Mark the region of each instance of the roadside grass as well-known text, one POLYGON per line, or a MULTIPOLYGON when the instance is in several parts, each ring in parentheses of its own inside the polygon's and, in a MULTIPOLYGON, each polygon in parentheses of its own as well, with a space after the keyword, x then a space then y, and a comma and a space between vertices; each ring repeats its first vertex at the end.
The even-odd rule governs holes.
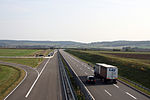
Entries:
POLYGON ((91 63, 94 64, 98 62, 100 63, 104 63, 112 65, 117 66, 119 70, 119 75, 135 82, 144 86, 148 88, 150 88, 150 76, 149 78, 150 74, 150 64, 144 63, 139 62, 139 60, 133 60, 125 58, 116 57, 109 55, 97 53, 91 51, 71 50, 65 50, 69 53, 70 53, 75 56, 79 57, 79 58, 91 63))
POLYGON ((19 84, 24 77, 25 76, 25 72, 22 70, 18 68, 13 67, 4 65, 0 65, 0 100, 3 100, 4 98, 5 97, 19 84))
POLYGON ((41 65, 41 63, 43 60, 43 58, 0 58, 1 62, 2 61, 13 63, 21 64, 29 66, 34 68, 38 66, 40 63, 41 65))
POLYGON ((85 98, 83 94, 79 88, 80 87, 76 85, 75 80, 74 80, 72 75, 69 70, 67 65, 62 56, 61 57, 62 61, 65 67, 67 73, 70 79, 74 89, 77 96, 78 100, 85 100, 85 98))
POLYGON ((122 81, 135 88, 149 95, 150 95, 150 92, 146 90, 143 89, 143 88, 136 86, 136 85, 129 82, 119 77, 118 79, 122 81))

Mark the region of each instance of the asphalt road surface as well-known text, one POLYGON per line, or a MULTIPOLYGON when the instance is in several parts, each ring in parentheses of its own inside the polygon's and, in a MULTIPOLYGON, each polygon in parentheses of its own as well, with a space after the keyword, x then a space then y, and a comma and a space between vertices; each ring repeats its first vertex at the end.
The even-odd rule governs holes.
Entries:
POLYGON ((53 57, 47 58, 43 61, 37 69, 34 69, 30 67, 24 65, 9 63, 4 62, 0 62, 2 64, 8 65, 21 68, 25 70, 27 74, 27 75, 24 79, 22 83, 10 94, 4 99, 7 100, 62 100, 61 86, 60 82, 59 73, 58 66, 59 68, 57 55, 55 52, 55 55, 53 57))
POLYGON ((87 64, 83 62, 80 60, 79 60, 67 53, 62 50, 60 50, 61 53, 67 61, 71 66, 75 72, 76 72, 79 77, 83 82, 91 93, 96 100, 150 100, 150 99, 134 90, 119 82, 116 83, 118 84, 104 84, 99 80, 97 78, 96 83, 95 85, 87 85, 85 82, 86 76, 93 75, 94 75, 94 71, 92 67, 91 67, 87 64))

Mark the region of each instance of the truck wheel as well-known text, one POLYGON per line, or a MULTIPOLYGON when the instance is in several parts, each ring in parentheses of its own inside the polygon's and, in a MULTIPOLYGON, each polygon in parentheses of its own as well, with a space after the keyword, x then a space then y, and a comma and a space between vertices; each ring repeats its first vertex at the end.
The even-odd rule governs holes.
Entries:
POLYGON ((117 81, 115 80, 112 82, 115 84, 117 84, 117 81))

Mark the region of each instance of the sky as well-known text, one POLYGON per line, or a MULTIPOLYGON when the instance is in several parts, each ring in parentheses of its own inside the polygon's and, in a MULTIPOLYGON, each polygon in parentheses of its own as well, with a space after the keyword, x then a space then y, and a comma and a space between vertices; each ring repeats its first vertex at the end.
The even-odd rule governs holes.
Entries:
POLYGON ((16 40, 38 40, 61 41, 66 41, 91 42, 105 41, 128 40, 136 41, 145 40, 150 40, 150 0, 0 0, 0 39, 3 40, 7 39, 16 40))

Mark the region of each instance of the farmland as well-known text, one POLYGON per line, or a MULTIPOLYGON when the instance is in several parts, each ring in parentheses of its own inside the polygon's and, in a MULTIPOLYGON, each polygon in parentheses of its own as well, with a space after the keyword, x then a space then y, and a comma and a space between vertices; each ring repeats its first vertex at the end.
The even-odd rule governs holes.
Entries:
POLYGON ((150 52, 119 52, 105 51, 93 51, 96 53, 106 54, 115 56, 124 58, 128 58, 139 59, 147 60, 150 59, 150 52))
POLYGON ((128 79, 138 83, 146 87, 150 88, 150 76, 149 78, 150 74, 150 64, 145 61, 146 60, 135 59, 124 57, 115 56, 110 54, 104 54, 104 51, 103 53, 99 51, 93 51, 85 50, 87 51, 81 50, 65 50, 68 52, 79 58, 84 60, 94 65, 95 63, 100 62, 100 63, 104 63, 116 66, 119 68, 119 75, 124 77, 128 79))

